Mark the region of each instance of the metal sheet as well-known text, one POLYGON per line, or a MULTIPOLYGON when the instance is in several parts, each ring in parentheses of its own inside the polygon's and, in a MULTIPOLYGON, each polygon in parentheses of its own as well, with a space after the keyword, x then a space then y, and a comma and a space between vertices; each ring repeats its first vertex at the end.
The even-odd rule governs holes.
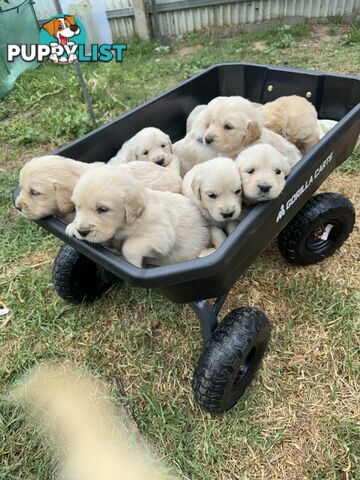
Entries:
MULTIPOLYGON (((172 37, 204 29, 217 27, 217 28, 256 23, 276 19, 296 17, 315 18, 334 16, 354 15, 360 12, 360 0, 262 0, 256 1, 234 0, 157 0, 161 33, 165 36, 172 37)), ((114 38, 132 36, 135 32, 132 4, 131 0, 105 0, 108 15, 114 38)), ((54 13, 54 0, 36 0, 35 9, 39 19, 44 19, 54 13)))

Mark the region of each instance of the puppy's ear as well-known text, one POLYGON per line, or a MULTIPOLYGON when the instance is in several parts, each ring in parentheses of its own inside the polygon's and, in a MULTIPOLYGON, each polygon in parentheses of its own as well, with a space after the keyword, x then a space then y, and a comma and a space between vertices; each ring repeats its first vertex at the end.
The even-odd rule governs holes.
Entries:
POLYGON ((55 195, 58 212, 62 215, 66 215, 74 211, 75 206, 71 199, 72 194, 72 190, 69 186, 65 187, 61 185, 57 181, 54 184, 55 195))
POLYGON ((171 137, 167 136, 167 139, 169 147, 171 154, 173 153, 172 143, 170 138, 171 137))
POLYGON ((130 162, 135 161, 138 159, 136 150, 135 145, 129 145, 127 155, 127 162, 130 162))
POLYGON ((201 183, 198 177, 195 175, 191 183, 191 188, 193 191, 195 195, 198 200, 201 200, 201 183))
POLYGON ((75 19, 75 17, 71 15, 65 15, 64 18, 69 21, 69 22, 71 25, 75 25, 76 24, 75 19))
POLYGON ((56 28, 58 24, 58 20, 56 19, 52 19, 52 20, 48 22, 43 24, 42 27, 43 28, 52 36, 55 36, 56 30, 56 28))
POLYGON ((138 192, 134 192, 126 197, 125 202, 125 217, 126 223, 130 225, 134 223, 136 219, 140 217, 143 213, 145 209, 145 201, 142 195, 139 195, 138 192))
POLYGON ((246 135, 244 140, 243 145, 246 146, 250 145, 256 141, 261 137, 261 130, 260 126, 257 122, 253 121, 252 121, 248 123, 246 135))
POLYGON ((287 177, 290 172, 291 169, 290 164, 290 163, 286 157, 284 157, 283 166, 284 176, 287 177))
POLYGON ((235 160, 235 164, 240 175, 240 177, 242 172, 241 163, 241 159, 240 154, 235 160))

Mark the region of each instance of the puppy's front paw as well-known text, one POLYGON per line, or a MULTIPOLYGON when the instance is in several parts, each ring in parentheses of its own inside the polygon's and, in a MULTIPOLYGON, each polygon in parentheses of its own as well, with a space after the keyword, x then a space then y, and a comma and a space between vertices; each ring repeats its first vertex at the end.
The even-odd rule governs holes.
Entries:
POLYGON ((212 227, 210 230, 211 236, 211 241, 213 246, 217 249, 221 246, 226 239, 227 237, 224 231, 220 228, 216 227, 212 227))
POLYGON ((70 223, 66 228, 66 230, 65 231, 68 236, 75 237, 76 235, 75 236, 76 229, 74 224, 72 223, 70 223))

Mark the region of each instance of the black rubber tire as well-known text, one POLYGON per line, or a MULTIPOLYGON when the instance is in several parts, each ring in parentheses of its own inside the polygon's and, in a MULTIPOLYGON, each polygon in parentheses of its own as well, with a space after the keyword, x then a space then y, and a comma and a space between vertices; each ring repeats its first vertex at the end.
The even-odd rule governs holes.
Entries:
POLYGON ((351 202, 347 198, 335 193, 325 193, 314 196, 310 199, 294 217, 278 236, 278 247, 281 254, 288 262, 300 265, 306 265, 319 262, 333 254, 346 241, 353 229, 355 222, 355 210, 351 202), (327 235, 326 239, 320 239, 321 233, 327 235), (326 234, 326 227, 331 226, 330 232, 326 234))
POLYGON ((232 408, 243 394, 255 375, 260 365, 262 359, 267 349, 271 334, 271 326, 265 314, 257 308, 243 307, 230 312, 219 325, 206 345, 204 350, 199 359, 194 374, 192 386, 195 400, 202 409, 211 413, 222 413, 232 408))
POLYGON ((71 246, 65 244, 60 250, 54 262, 52 276, 53 287, 60 297, 69 303, 78 304, 82 302, 91 302, 105 293, 111 286, 114 282, 115 277, 107 272, 103 272, 98 268, 96 264, 81 254, 71 246))

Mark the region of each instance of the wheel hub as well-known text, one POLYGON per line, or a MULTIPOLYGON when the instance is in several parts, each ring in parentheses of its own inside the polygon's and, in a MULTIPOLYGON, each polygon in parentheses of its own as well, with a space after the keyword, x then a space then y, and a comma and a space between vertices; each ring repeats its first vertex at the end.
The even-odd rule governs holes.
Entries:
POLYGON ((316 226, 316 227, 310 235, 307 240, 306 245, 309 250, 314 251, 318 251, 328 247, 331 242, 332 242, 337 230, 337 221, 332 221, 330 222, 322 223, 316 226))

